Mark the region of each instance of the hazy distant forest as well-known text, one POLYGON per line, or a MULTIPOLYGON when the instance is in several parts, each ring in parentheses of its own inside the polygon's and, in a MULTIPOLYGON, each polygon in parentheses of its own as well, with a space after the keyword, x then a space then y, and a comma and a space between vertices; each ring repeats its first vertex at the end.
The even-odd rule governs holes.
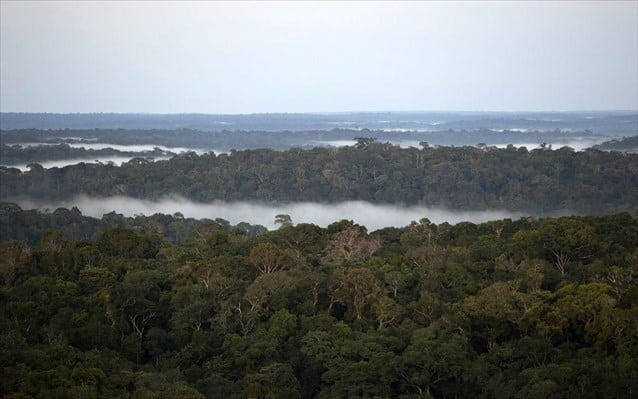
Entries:
MULTIPOLYGON (((599 137, 600 131, 499 131, 493 117, 477 130, 443 130, 435 132, 366 130, 243 131, 153 130, 86 129, 68 130, 22 129, 20 115, 12 115, 13 128, 1 130, 0 213, 0 396, 8 398, 436 398, 631 398, 638 392, 638 157, 634 135, 599 137), (418 204, 453 210, 509 210, 530 216, 479 223, 434 223, 425 216, 405 226, 370 231, 352 220, 337 220, 326 226, 297 222, 284 213, 276 216, 277 229, 271 231, 247 221, 231 225, 221 214, 198 220, 181 213, 127 216, 115 209, 99 218, 85 216, 76 206, 45 211, 20 207, 21 199, 70 200, 82 193, 98 200, 116 195, 153 201, 172 194, 204 203, 217 200, 284 204, 305 201, 332 204, 349 199, 402 206, 418 204), (582 150, 550 142, 558 137, 563 141, 597 138, 599 145, 582 150), (44 167, 39 162, 79 158, 88 160, 63 167, 44 167), (98 159, 111 156, 126 158, 121 166, 98 159), (341 141, 349 144, 337 147, 320 143, 341 141), (495 146, 511 139, 519 145, 495 146), (26 164, 24 171, 9 165, 26 164), (519 143, 537 141, 532 148, 519 143)), ((615 116, 611 127, 623 125, 615 116)))
POLYGON ((380 203, 422 204, 452 209, 491 209, 521 210, 540 214, 563 211, 596 214, 634 210, 638 196, 638 154, 591 150, 578 153, 567 147, 556 150, 541 148, 529 151, 525 148, 453 147, 432 147, 422 142, 422 148, 403 148, 369 138, 359 138, 354 146, 335 148, 294 149, 283 151, 265 149, 237 151, 218 155, 211 153, 200 155, 191 152, 178 155, 169 160, 152 162, 138 156, 120 167, 83 163, 62 168, 45 169, 36 163, 31 164, 27 173, 11 168, 0 168, 3 182, 0 197, 4 199, 22 197, 57 199, 68 198, 78 194, 98 196, 124 195, 137 198, 156 199, 173 193, 197 201, 224 200, 228 201, 247 200, 283 202, 298 201, 334 202, 348 200, 362 200, 380 203))

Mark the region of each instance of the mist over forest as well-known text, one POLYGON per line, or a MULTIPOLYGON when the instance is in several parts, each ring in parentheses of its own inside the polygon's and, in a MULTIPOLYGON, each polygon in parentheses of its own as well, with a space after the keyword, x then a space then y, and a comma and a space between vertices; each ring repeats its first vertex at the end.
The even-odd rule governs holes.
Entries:
MULTIPOLYGON (((249 149, 215 153, 184 152, 170 156, 167 147, 156 147, 149 153, 147 146, 140 146, 145 152, 118 166, 114 163, 82 163, 61 168, 47 168, 35 161, 21 158, 24 168, 0 167, 3 181, 0 196, 3 200, 37 200, 41 208, 48 201, 68 201, 79 194, 102 198, 122 196, 155 201, 173 195, 201 203, 220 201, 231 203, 250 201, 272 204, 311 203, 334 204, 346 201, 367 201, 378 205, 419 206, 450 211, 509 211, 520 215, 541 216, 571 213, 600 214, 633 210, 638 197, 638 156, 630 152, 592 150, 577 151, 569 147, 556 148, 546 142, 533 149, 511 145, 500 148, 483 143, 460 147, 431 145, 427 142, 405 148, 376 138, 359 136, 352 139, 353 145, 337 147, 295 147, 285 150, 249 149)), ((106 148, 88 150, 58 144, 20 149, 12 146, 6 152, 17 158, 21 156, 56 154, 57 162, 63 161, 66 153, 76 156, 77 150, 96 156, 96 151, 120 151, 106 148)), ((44 135, 50 131, 8 131, 5 136, 44 135)), ((74 133, 65 139, 81 144, 89 138, 74 133)), ((176 136, 160 132, 165 138, 176 136)), ((125 130, 107 133, 131 133, 125 130)))
MULTIPOLYGON (((191 151, 200 154, 211 152, 218 154, 237 150, 265 148, 283 150, 298 148, 355 146, 357 137, 368 137, 405 148, 419 148, 422 144, 450 146, 484 146, 504 148, 510 145, 529 149, 544 148, 558 149, 565 146, 581 151, 610 141, 638 135, 638 117, 634 112, 508 113, 431 113, 377 113, 218 115, 194 114, 158 115, 142 114, 36 114, 0 113, 0 165, 26 170, 29 163, 39 163, 46 168, 67 166, 81 162, 121 164, 135 157, 156 160, 167 159, 178 154, 191 151)), ((610 149, 638 152, 634 142, 625 147, 615 147, 610 149)))
POLYGON ((571 399, 636 398, 638 388, 638 1, 551 2, 287 1, 0 1, 0 399, 337 399, 571 399))
POLYGON ((633 112, 588 113, 410 113, 227 115, 55 114, 0 114, 0 267, 2 376, 1 397, 179 398, 488 397, 625 397, 638 390, 638 278, 638 115, 633 112))
POLYGON ((79 208, 85 216, 99 217, 110 212, 115 211, 126 216, 163 214, 172 215, 179 213, 186 217, 197 219, 224 219, 233 224, 245 222, 264 226, 271 230, 280 227, 275 222, 277 215, 289 215, 294 223, 310 223, 323 227, 340 220, 351 220, 373 231, 387 227, 404 227, 415 221, 426 218, 437 224, 445 222, 455 224, 464 221, 478 223, 500 219, 516 219, 525 214, 497 210, 475 211, 449 210, 420 206, 382 205, 359 201, 342 202, 333 204, 321 203, 294 203, 274 205, 245 202, 236 202, 230 203, 219 201, 208 203, 200 203, 180 198, 168 198, 151 201, 128 197, 107 197, 101 198, 81 196, 64 201, 53 201, 28 199, 15 201, 24 209, 37 209, 51 212, 59 208, 79 208))

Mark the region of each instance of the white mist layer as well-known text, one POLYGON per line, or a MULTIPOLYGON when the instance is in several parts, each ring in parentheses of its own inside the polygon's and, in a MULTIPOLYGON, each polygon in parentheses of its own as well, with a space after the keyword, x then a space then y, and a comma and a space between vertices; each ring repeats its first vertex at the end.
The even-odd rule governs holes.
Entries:
POLYGON ((314 142, 324 146, 335 147, 353 146, 358 142, 354 140, 327 140, 325 141, 314 141, 314 142))
POLYGON ((49 202, 26 199, 15 201, 24 209, 54 210, 61 207, 68 208, 77 206, 84 215, 100 218, 104 214, 114 211, 126 216, 143 215, 149 216, 158 213, 171 215, 180 211, 185 217, 200 219, 206 218, 210 219, 223 218, 233 224, 244 222, 263 225, 270 229, 278 228, 274 223, 275 216, 279 214, 289 214, 294 223, 311 223, 324 227, 332 223, 343 219, 352 220, 372 231, 387 227, 401 227, 409 225, 411 221, 417 221, 425 217, 437 224, 445 222, 455 224, 464 221, 478 223, 507 218, 517 219, 524 214, 497 210, 483 211, 458 211, 419 206, 378 205, 363 201, 350 201, 332 204, 326 204, 303 202, 275 205, 269 205, 250 202, 230 202, 216 201, 209 203, 199 203, 181 198, 167 198, 157 201, 142 200, 128 197, 97 197, 80 196, 68 201, 49 202))
MULTIPOLYGON (((200 155, 210 152, 217 154, 221 153, 221 151, 207 150, 199 148, 177 147, 169 147, 160 145, 148 144, 125 145, 106 143, 84 142, 78 143, 64 143, 65 144, 72 148, 83 148, 87 150, 96 150, 111 149, 126 152, 142 152, 153 151, 157 148, 163 151, 168 151, 173 153, 194 152, 200 155)), ((63 143, 51 143, 29 142, 11 144, 23 147, 52 146, 63 144, 63 143)))
MULTIPOLYGON (((606 141, 610 139, 609 137, 600 137, 598 138, 576 138, 562 141, 556 140, 550 140, 546 142, 547 146, 551 145, 551 150, 557 150, 564 146, 568 146, 572 148, 576 151, 583 151, 588 148, 606 141)), ((541 142, 514 142, 512 143, 504 143, 488 144, 488 147, 506 148, 510 144, 516 148, 525 147, 529 150, 540 148, 541 142)), ((336 147, 353 146, 356 144, 356 140, 328 140, 324 141, 313 141, 323 146, 336 147)), ((389 142, 394 145, 398 145, 402 148, 408 148, 412 147, 417 148, 421 147, 420 142, 425 140, 381 140, 381 142, 389 142)), ((466 144, 458 144, 455 146, 462 146, 466 144)))
MULTIPOLYGON (((552 145, 551 150, 557 150, 565 146, 571 147, 576 151, 583 151, 594 146, 610 139, 609 137, 603 137, 599 138, 583 138, 564 141, 549 141, 545 143, 548 145, 552 145)), ((540 148, 540 143, 533 143, 530 142, 526 143, 511 143, 515 148, 525 147, 529 150, 537 149, 540 148)), ((502 143, 497 144, 490 144, 487 146, 494 146, 498 148, 505 148, 510 144, 502 143)))
MULTIPOLYGON (((88 158, 84 159, 79 158, 55 160, 36 162, 46 169, 57 167, 60 168, 71 165, 75 165, 81 163, 93 164, 96 163, 102 163, 106 164, 111 162, 116 166, 120 166, 124 163, 136 157, 127 157, 115 156, 113 157, 99 157, 95 159, 88 158)), ((24 172, 28 170, 27 165, 29 164, 16 164, 14 165, 1 165, 3 166, 15 168, 19 169, 24 172)), ((154 161, 170 159, 172 157, 166 156, 159 157, 153 157, 154 161)))
POLYGON ((83 148, 89 150, 95 150, 112 149, 125 152, 138 152, 153 151, 157 148, 163 151, 169 151, 175 153, 187 152, 191 151, 201 155, 209 151, 198 148, 176 147, 168 147, 160 145, 147 144, 131 145, 122 145, 106 143, 68 143, 69 146, 73 148, 83 148))

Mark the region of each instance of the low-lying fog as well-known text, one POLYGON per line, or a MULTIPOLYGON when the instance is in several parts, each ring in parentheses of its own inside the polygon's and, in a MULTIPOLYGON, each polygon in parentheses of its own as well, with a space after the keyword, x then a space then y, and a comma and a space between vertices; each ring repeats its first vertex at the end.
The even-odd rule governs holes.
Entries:
MULTIPOLYGON (((609 137, 601 137, 597 138, 575 138, 570 140, 554 141, 547 141, 546 144, 551 145, 551 149, 556 150, 562 147, 567 146, 572 148, 576 151, 582 151, 593 146, 601 143, 610 139, 609 137)), ((348 146, 352 146, 356 144, 356 140, 326 140, 324 141, 315 141, 314 143, 324 146, 339 147, 348 146)), ((417 148, 421 147, 419 140, 388 140, 391 144, 400 146, 402 148, 407 148, 412 147, 417 148)), ((529 150, 540 148, 540 142, 519 142, 510 144, 517 148, 525 147, 529 150)), ((506 148, 510 143, 491 143, 487 143, 488 147, 506 148)), ((382 143, 387 140, 381 140, 382 143)), ((475 143, 470 145, 475 145, 479 143, 475 143)))
MULTIPOLYGON (((207 150, 199 148, 175 147, 169 147, 158 145, 145 144, 137 145, 121 145, 106 143, 92 143, 81 142, 79 143, 65 143, 73 148, 82 148, 86 150, 96 150, 111 149, 124 152, 139 152, 141 157, 147 157, 146 152, 151 152, 157 149, 177 154, 187 152, 194 152, 201 156, 208 152, 212 152, 218 155, 224 151, 211 150, 207 150)), ((120 166, 134 158, 136 156, 97 156, 93 158, 73 158, 42 161, 35 161, 45 168, 62 167, 82 163, 102 163, 106 164, 111 162, 116 166, 120 166)), ((13 144, 23 147, 52 146, 61 144, 58 143, 24 142, 13 144)), ((0 165, 10 167, 17 168, 24 172, 28 170, 27 165, 33 162, 27 162, 19 164, 7 164, 0 160, 0 165)), ((170 159, 172 155, 168 156, 153 156, 153 161, 170 159)))
MULTIPOLYGON (((130 161, 134 157, 126 156, 128 157, 116 156, 111 157, 97 157, 96 159, 86 158, 84 159, 76 158, 57 160, 44 161, 36 162, 46 169, 56 167, 60 168, 81 163, 93 164, 91 163, 102 163, 106 164, 112 162, 116 166, 120 166, 124 163, 130 161)), ((23 173, 28 170, 27 163, 21 163, 23 164, 3 165, 4 166, 20 169, 23 173)), ((153 161, 165 160, 172 158, 168 156, 161 156, 159 157, 153 157, 153 161)))
MULTIPOLYGON (((553 150, 557 150, 565 146, 571 147, 576 151, 583 151, 588 148, 591 148, 592 146, 600 144, 609 139, 610 138, 598 138, 592 139, 584 138, 575 139, 564 141, 549 141, 545 144, 551 145, 553 150)), ((513 143, 514 147, 518 148, 521 147, 525 147, 529 150, 536 149, 540 147, 540 143, 530 143, 513 143)), ((494 146, 498 148, 505 148, 510 144, 502 143, 495 144, 490 144, 490 146, 494 146)))
POLYGON ((426 217, 436 224, 446 222, 453 224, 464 221, 476 223, 506 218, 517 219, 524 214, 497 210, 483 211, 458 211, 418 206, 378 205, 362 201, 351 201, 332 204, 308 203, 293 203, 277 205, 270 205, 247 202, 230 202, 217 201, 210 203, 199 203, 180 198, 167 198, 157 201, 142 200, 128 197, 112 197, 100 198, 84 196, 79 196, 69 201, 47 202, 25 199, 15 201, 24 209, 36 209, 52 211, 60 207, 69 208, 77 206, 85 216, 91 216, 99 218, 104 214, 113 211, 129 216, 141 214, 148 216, 158 213, 169 214, 180 212, 186 217, 215 219, 220 218, 227 220, 232 224, 243 222, 263 225, 270 229, 278 228, 273 221, 278 214, 289 214, 294 223, 311 223, 324 227, 336 221, 346 219, 365 226, 370 232, 384 227, 402 227, 426 217))
MULTIPOLYGON (((218 155, 225 151, 205 150, 200 148, 170 147, 149 144, 131 145, 121 145, 105 143, 83 142, 67 143, 70 147, 98 150, 110 148, 116 150, 126 152, 139 152, 141 156, 146 156, 144 151, 152 151, 158 148, 163 151, 169 151, 173 153, 180 153, 191 151, 201 155, 208 152, 212 152, 218 155)), ((45 168, 63 167, 80 163, 112 163, 116 166, 121 166, 122 163, 130 161, 134 156, 98 156, 94 158, 77 158, 43 161, 37 162, 45 168)), ((604 138, 576 138, 568 141, 558 142, 548 142, 552 149, 556 150, 567 145, 577 151, 582 151, 604 141, 604 138)), ((326 140, 324 141, 312 141, 314 145, 332 147, 355 146, 356 140, 326 140)), ((390 142, 403 148, 415 147, 420 148, 419 140, 395 140, 390 142)), ((517 148, 522 147, 532 150, 540 147, 539 143, 528 142, 512 144, 517 148)), ((29 162, 18 164, 7 164, 0 160, 0 165, 17 168, 23 171, 27 171, 29 162)), ((47 145, 55 145, 59 143, 25 143, 16 144, 25 147, 47 145)), ((506 148, 509 144, 504 143, 487 144, 489 147, 506 148)), ((154 156, 154 160, 161 160, 170 159, 172 156, 154 156)))
POLYGON ((221 151, 209 150, 199 148, 177 147, 169 147, 161 145, 147 144, 118 144, 90 142, 65 143, 35 142, 24 142, 22 143, 16 143, 11 145, 17 145, 23 147, 52 146, 63 144, 65 144, 72 148, 82 148, 86 150, 96 150, 111 149, 124 152, 138 152, 153 151, 159 148, 160 150, 175 153, 190 152, 194 152, 200 155, 208 152, 221 153, 221 151))

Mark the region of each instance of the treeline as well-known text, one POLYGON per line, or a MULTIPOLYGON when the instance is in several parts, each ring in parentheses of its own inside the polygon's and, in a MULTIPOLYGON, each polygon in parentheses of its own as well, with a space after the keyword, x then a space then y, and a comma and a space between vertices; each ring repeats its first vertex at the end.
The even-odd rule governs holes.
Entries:
POLYGON ((280 202, 295 201, 334 202, 348 200, 363 200, 379 203, 421 204, 456 209, 505 209, 539 214, 564 210, 581 213, 605 214, 635 209, 638 204, 638 155, 595 151, 575 152, 567 147, 552 151, 545 149, 528 150, 524 148, 429 147, 404 149, 389 144, 361 138, 355 146, 336 149, 316 148, 308 150, 292 149, 287 151, 261 150, 234 151, 230 154, 183 154, 166 161, 150 162, 143 159, 134 159, 120 167, 108 165, 75 165, 62 168, 44 169, 35 165, 27 172, 23 173, 16 169, 0 168, 0 198, 5 199, 27 196, 40 199, 67 199, 79 194, 98 196, 124 195, 138 198, 155 199, 171 194, 177 194, 196 201, 224 200, 228 201, 249 200, 280 202))
POLYGON ((151 151, 120 151, 112 148, 98 149, 100 150, 73 147, 65 143, 51 145, 36 145, 25 147, 18 145, 2 145, 0 149, 0 162, 5 165, 10 165, 24 163, 34 163, 53 160, 76 159, 86 159, 92 161, 98 158, 118 156, 123 157, 141 157, 145 158, 164 157, 169 157, 175 155, 175 153, 157 148, 151 151))
POLYGON ((638 136, 634 136, 630 137, 624 137, 620 139, 615 139, 601 143, 592 147, 593 149, 611 151, 620 151, 627 152, 638 153, 638 136))
MULTIPOLYGON (((259 128, 252 130, 232 130, 154 129, 74 129, 52 130, 27 129, 17 130, 0 130, 0 142, 4 144, 32 142, 57 143, 69 143, 84 140, 124 145, 144 144, 149 145, 161 145, 171 147, 183 147, 221 151, 265 148, 285 150, 295 147, 311 148, 317 146, 325 146, 336 141, 350 141, 357 136, 375 137, 383 142, 402 143, 417 146, 420 141, 425 141, 433 145, 475 145, 479 143, 493 144, 514 143, 537 143, 535 147, 544 142, 566 142, 588 138, 601 138, 590 130, 569 128, 565 130, 536 130, 532 128, 524 133, 515 130, 478 128, 470 121, 467 126, 456 128, 442 128, 436 131, 426 131, 414 130, 398 131, 378 129, 361 129, 331 128, 319 130, 266 130, 259 128)), ((618 132, 626 131, 626 128, 619 128, 618 132)))
POLYGON ((163 239, 156 230, 113 228, 90 239, 73 239, 63 230, 49 232, 33 246, 11 239, 0 245, 0 396, 10 398, 221 398, 334 398, 338 397, 455 398, 628 398, 638 391, 638 218, 623 212, 611 216, 502 220, 479 224, 436 225, 425 219, 404 228, 387 228, 370 234, 353 222, 341 221, 324 228, 304 223, 252 237, 213 221, 198 225, 179 246, 163 239))
POLYGON ((155 214, 150 216, 138 215, 134 217, 127 217, 114 211, 104 215, 101 219, 83 216, 80 210, 76 206, 71 209, 59 208, 49 212, 41 212, 37 210, 23 210, 15 203, 0 203, 0 243, 10 240, 16 240, 24 242, 28 245, 34 245, 44 237, 50 230, 59 230, 65 239, 82 240, 92 239, 107 230, 115 228, 122 228, 134 230, 142 230, 148 233, 152 233, 163 239, 175 244, 179 244, 185 242, 195 229, 207 224, 212 223, 231 229, 236 229, 242 234, 253 237, 268 232, 266 227, 242 222, 234 226, 221 217, 214 220, 186 218, 179 212, 173 215, 155 214))

